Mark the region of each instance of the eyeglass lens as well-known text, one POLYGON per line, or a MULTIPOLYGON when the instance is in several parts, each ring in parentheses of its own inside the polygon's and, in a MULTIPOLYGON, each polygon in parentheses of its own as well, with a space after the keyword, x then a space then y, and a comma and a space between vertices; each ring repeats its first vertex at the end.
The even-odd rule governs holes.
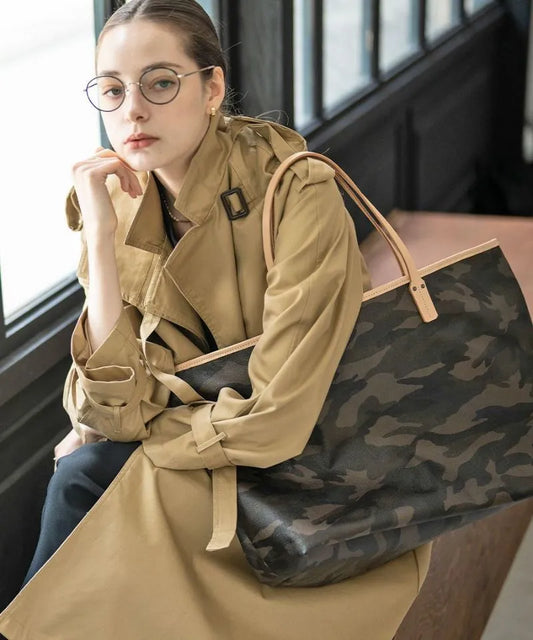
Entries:
MULTIPOLYGON (((144 97, 149 101, 156 104, 164 104, 173 100, 179 92, 180 86, 180 80, 172 70, 164 68, 156 68, 146 71, 140 78, 140 89, 144 97)), ((89 100, 97 109, 104 111, 112 111, 120 107, 125 98, 126 88, 124 84, 120 79, 113 76, 99 76, 89 82, 86 89, 89 100)))

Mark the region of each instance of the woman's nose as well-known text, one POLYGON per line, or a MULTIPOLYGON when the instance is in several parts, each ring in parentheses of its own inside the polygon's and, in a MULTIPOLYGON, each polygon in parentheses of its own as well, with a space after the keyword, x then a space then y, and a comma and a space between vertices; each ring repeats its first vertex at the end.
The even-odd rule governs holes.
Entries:
POLYGON ((145 119, 148 117, 149 103, 144 97, 140 89, 139 83, 132 82, 126 86, 124 102, 124 107, 126 115, 131 121, 137 121, 140 119, 145 119))

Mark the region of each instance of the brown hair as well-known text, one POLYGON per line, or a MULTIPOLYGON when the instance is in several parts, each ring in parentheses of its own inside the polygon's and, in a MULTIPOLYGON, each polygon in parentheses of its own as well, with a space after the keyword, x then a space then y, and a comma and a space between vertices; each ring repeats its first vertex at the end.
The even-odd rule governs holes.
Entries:
MULTIPOLYGON (((96 47, 96 55, 104 35, 114 27, 131 22, 136 19, 143 19, 171 26, 183 36, 186 54, 196 62, 199 68, 214 65, 221 67, 226 77, 227 73, 227 61, 221 47, 217 32, 209 16, 199 3, 194 0, 131 0, 117 9, 107 21, 99 35, 96 47)), ((212 76, 212 69, 201 74, 206 78, 212 76)))

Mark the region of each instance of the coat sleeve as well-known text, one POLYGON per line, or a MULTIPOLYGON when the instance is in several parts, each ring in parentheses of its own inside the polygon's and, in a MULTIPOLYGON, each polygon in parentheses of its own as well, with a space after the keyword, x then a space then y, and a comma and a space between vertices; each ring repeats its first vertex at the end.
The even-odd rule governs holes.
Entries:
MULTIPOLYGON (((63 405, 69 416, 73 427, 86 443, 105 437, 117 441, 145 440, 150 434, 149 424, 151 419, 162 411, 168 402, 169 392, 147 372, 128 314, 128 305, 124 303, 121 314, 103 343, 93 352, 86 329, 87 311, 85 306, 74 328, 71 343, 72 364, 66 379, 63 394, 63 405)), ((169 353, 161 348, 159 366, 167 370, 172 370, 173 363, 169 353)))
MULTIPOLYGON (((316 422, 336 369, 354 325, 362 299, 361 261, 353 224, 333 177, 333 171, 323 163, 307 162, 307 176, 302 178, 289 171, 284 178, 275 201, 277 228, 274 267, 268 272, 263 315, 263 332, 250 357, 249 367, 252 395, 245 399, 228 386, 222 389, 216 402, 205 405, 192 404, 165 410, 170 392, 153 377, 144 365, 139 344, 125 308, 105 342, 92 354, 84 329, 85 309, 77 323, 72 340, 73 369, 65 387, 64 403, 73 423, 80 422, 103 433, 112 440, 144 440, 144 450, 156 466, 177 469, 216 468, 234 465, 267 467, 294 456, 302 451, 316 422)), ((173 363, 169 350, 153 348, 161 371, 173 374, 173 363)))
MULTIPOLYGON (((71 336, 71 349, 72 363, 66 378, 63 390, 63 406, 69 416, 72 426, 85 443, 107 438, 116 441, 127 441, 144 440, 150 436, 150 420, 166 408, 170 392, 151 376, 145 365, 131 319, 138 315, 138 311, 131 305, 123 301, 121 313, 114 326, 104 341, 96 350, 92 349, 86 328, 87 306, 86 301, 71 336)), ((67 223, 72 230, 80 231, 82 227, 81 213, 75 192, 72 188, 67 197, 66 210, 67 223)), ((173 372, 173 358, 168 350, 161 348, 157 350, 156 364, 164 371, 173 372)), ((87 296, 89 283, 82 273, 82 265, 87 261, 87 248, 82 230, 82 250, 77 276, 87 296)))

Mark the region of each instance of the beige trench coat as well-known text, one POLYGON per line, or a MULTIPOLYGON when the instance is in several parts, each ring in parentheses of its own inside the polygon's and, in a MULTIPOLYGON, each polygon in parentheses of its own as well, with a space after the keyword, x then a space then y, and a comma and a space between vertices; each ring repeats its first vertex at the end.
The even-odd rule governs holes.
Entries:
MULTIPOLYGON (((143 440, 101 498, 52 557, 0 615, 0 631, 11 640, 313 640, 390 640, 420 588, 429 564, 429 547, 423 547, 362 576, 319 588, 273 588, 260 584, 250 571, 235 533, 235 465, 267 467, 299 453, 308 439, 359 310, 364 280, 353 225, 342 203, 331 169, 313 160, 299 161, 285 176, 275 199, 276 261, 267 276, 261 244, 261 209, 268 180, 282 159, 306 146, 301 136, 283 126, 242 117, 226 118, 217 114, 192 161, 175 207, 194 223, 173 250, 166 236, 157 188, 152 174, 139 174, 145 193, 140 203, 122 192, 114 178, 107 182, 119 221, 116 250, 124 303, 123 312, 105 342, 93 353, 85 332, 85 308, 71 338, 73 363, 65 385, 64 404, 75 429, 92 440, 88 427, 115 441, 143 440), (252 395, 247 399, 224 387, 216 403, 194 403, 167 409, 171 381, 177 365, 203 353, 261 335, 249 362, 252 395), (249 214, 231 221, 219 195, 238 186, 249 209, 249 214), (212 480, 205 468, 214 469, 212 480)), ((67 200, 67 219, 73 230, 82 227, 74 191, 67 200)), ((77 276, 85 288, 89 286, 84 242, 77 276)), ((235 195, 228 197, 234 211, 243 206, 235 195)))

